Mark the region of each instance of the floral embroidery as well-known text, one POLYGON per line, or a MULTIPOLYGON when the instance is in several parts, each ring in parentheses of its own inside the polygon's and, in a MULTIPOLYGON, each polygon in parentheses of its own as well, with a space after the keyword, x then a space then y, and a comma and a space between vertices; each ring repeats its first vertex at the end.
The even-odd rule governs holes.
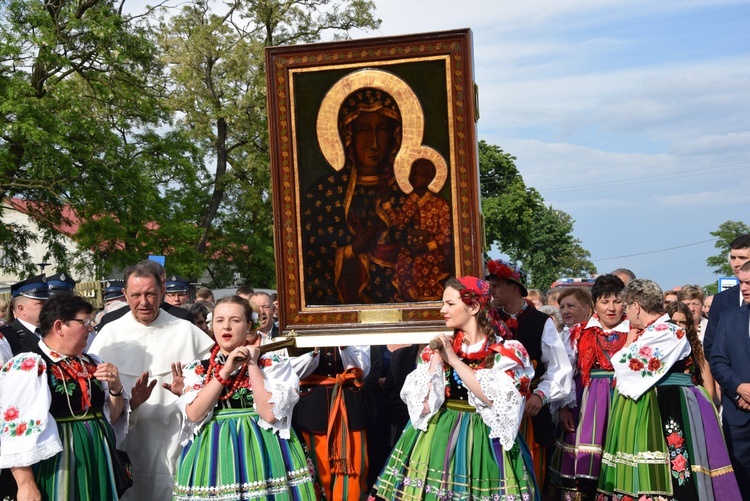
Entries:
POLYGON ((682 329, 677 329, 675 333, 677 339, 682 339, 685 335, 685 331, 682 329))
POLYGON ((18 418, 19 415, 18 408, 11 406, 6 409, 6 410, 3 415, 4 422, 5 421, 12 421, 18 418))
POLYGON ((22 421, 18 420, 20 414, 18 408, 10 405, 3 414, 2 436, 19 436, 30 435, 33 433, 39 433, 41 430, 41 420, 34 420, 22 421))
POLYGON ((196 364, 195 371, 195 372, 197 375, 201 375, 205 374, 205 369, 202 364, 196 364))
POLYGON ((650 346, 645 345, 640 347, 631 344, 631 348, 622 355, 619 362, 622 363, 628 363, 628 367, 635 372, 640 372, 642 377, 652 377, 658 375, 664 366, 661 360, 662 355, 659 349, 654 349, 650 346))
POLYGON ((34 368, 36 368, 36 360, 33 358, 26 358, 21 361, 20 365, 20 369, 24 371, 28 371, 34 368))
POLYGON ((666 439, 668 447, 671 467, 671 473, 674 478, 678 480, 679 485, 683 485, 687 483, 691 475, 691 472, 688 459, 688 454, 683 433, 679 425, 674 419, 670 418, 665 425, 666 439))

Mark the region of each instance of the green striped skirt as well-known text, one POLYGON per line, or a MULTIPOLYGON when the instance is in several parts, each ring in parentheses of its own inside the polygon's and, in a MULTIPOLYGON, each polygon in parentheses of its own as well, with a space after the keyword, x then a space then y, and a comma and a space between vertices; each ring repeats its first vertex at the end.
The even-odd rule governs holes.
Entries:
POLYGON ((115 487, 109 443, 114 444, 114 435, 111 427, 100 412, 92 412, 83 418, 55 417, 63 450, 56 455, 34 465, 35 478, 44 500, 75 501, 93 501, 116 500, 117 496, 115 487))
POLYGON ((258 425, 258 414, 251 409, 224 409, 215 411, 213 417, 183 450, 178 461, 173 499, 179 501, 211 499, 216 500, 295 500, 306 501, 316 499, 314 477, 302 444, 293 430, 290 439, 282 439, 271 430, 265 430, 258 425))
POLYGON ((430 419, 426 433, 416 429, 409 423, 402 434, 373 489, 373 497, 388 500, 468 500, 477 501, 501 499, 534 500, 537 494, 530 454, 521 435, 517 436, 515 445, 509 450, 503 449, 497 439, 489 439, 489 428, 478 413, 456 408, 448 402, 430 419))

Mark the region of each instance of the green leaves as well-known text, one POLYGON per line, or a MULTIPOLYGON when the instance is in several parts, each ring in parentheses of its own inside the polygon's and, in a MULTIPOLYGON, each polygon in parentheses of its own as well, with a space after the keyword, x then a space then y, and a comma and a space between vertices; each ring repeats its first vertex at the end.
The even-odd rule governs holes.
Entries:
POLYGON ((589 261, 590 253, 582 248, 580 241, 572 236, 574 220, 564 212, 545 205, 543 198, 535 189, 526 186, 514 163, 516 159, 499 147, 480 141, 479 145, 480 189, 488 245, 495 245, 512 260, 521 262, 530 277, 529 284, 532 288, 547 289, 551 283, 561 276, 586 276, 596 273, 596 267, 589 261))

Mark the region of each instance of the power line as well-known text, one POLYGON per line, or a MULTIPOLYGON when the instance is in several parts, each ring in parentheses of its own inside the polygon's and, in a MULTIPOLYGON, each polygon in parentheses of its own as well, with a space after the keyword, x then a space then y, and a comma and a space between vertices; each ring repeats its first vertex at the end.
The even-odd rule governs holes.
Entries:
POLYGON ((633 254, 592 260, 594 262, 603 261, 626 258, 651 254, 663 252, 683 248, 698 245, 710 242, 715 242, 718 238, 711 239, 679 246, 656 250, 633 254))

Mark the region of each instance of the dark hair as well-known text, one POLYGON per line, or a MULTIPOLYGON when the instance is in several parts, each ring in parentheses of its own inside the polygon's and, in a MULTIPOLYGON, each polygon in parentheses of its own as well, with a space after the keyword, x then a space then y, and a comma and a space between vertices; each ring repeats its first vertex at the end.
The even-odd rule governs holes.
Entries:
POLYGON ((739 271, 745 272, 750 271, 750 260, 746 262, 740 267, 739 271))
POLYGON ((75 318, 79 312, 83 311, 88 315, 94 312, 94 308, 86 299, 71 292, 62 292, 53 296, 46 300, 41 310, 39 318, 39 325, 42 337, 46 336, 52 328, 55 321, 59 320, 63 322, 68 322, 75 318))
POLYGON ((202 300, 204 300, 210 297, 214 297, 214 295, 211 289, 206 287, 202 287, 197 290, 197 291, 195 295, 197 299, 202 300))
POLYGON ((591 290, 591 295, 594 302, 598 301, 598 299, 613 296, 618 297, 624 288, 625 286, 624 282, 617 276, 613 274, 605 274, 597 277, 591 290))
POLYGON ((238 287, 235 293, 237 295, 246 295, 250 296, 250 295, 254 294, 255 291, 253 287, 249 285, 244 285, 239 287, 238 287))
POLYGON ((750 234, 744 234, 737 237, 730 242, 729 248, 734 250, 739 249, 743 249, 750 248, 750 234))
POLYGON ((233 304, 241 306, 243 308, 245 316, 245 320, 249 323, 253 323, 253 310, 248 301, 241 297, 237 295, 231 295, 220 299, 215 303, 214 307, 214 311, 222 304, 233 304))
POLYGON ((140 278, 145 278, 152 277, 156 280, 157 287, 161 290, 163 283, 161 276, 165 269, 158 262, 151 260, 143 260, 135 265, 129 266, 125 269, 124 278, 125 287, 127 287, 130 276, 134 276, 140 278))
POLYGON ((703 363, 705 359, 703 348, 693 321, 692 313, 687 305, 679 301, 675 301, 668 304, 666 308, 666 312, 671 319, 674 313, 679 312, 685 316, 686 320, 686 326, 684 329, 691 346, 693 362, 695 363, 696 369, 695 373, 698 384, 702 384, 703 380, 701 371, 703 363))

